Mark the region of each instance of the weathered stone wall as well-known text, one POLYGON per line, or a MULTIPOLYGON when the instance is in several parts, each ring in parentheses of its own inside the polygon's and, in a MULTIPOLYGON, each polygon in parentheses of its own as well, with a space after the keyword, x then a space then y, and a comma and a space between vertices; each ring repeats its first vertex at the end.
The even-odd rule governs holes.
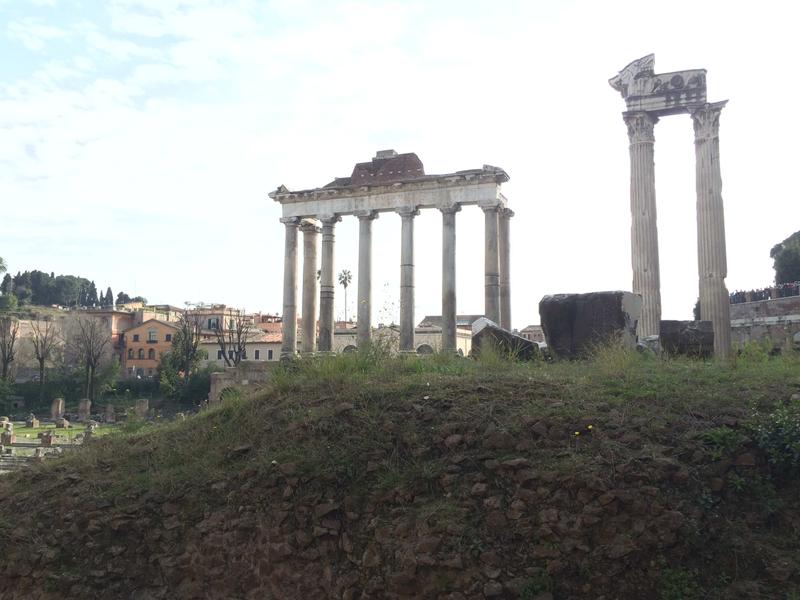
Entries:
POLYGON ((732 338, 735 343, 742 343, 767 339, 771 339, 776 348, 798 343, 800 335, 800 296, 761 301, 733 304, 730 307, 732 330, 732 338))
POLYGON ((238 367, 228 367, 223 371, 211 374, 211 383, 208 401, 210 405, 220 402, 222 393, 226 389, 231 388, 239 390, 268 381, 271 373, 278 366, 278 362, 254 361, 242 361, 238 367))

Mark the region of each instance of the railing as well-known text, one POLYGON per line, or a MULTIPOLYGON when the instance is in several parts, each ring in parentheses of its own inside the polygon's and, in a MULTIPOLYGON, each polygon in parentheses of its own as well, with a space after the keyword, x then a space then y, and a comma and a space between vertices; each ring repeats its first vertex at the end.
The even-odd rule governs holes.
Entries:
POLYGON ((730 293, 730 303, 735 304, 768 300, 771 300, 788 297, 800 296, 800 282, 791 282, 765 288, 747 291, 737 291, 730 293))

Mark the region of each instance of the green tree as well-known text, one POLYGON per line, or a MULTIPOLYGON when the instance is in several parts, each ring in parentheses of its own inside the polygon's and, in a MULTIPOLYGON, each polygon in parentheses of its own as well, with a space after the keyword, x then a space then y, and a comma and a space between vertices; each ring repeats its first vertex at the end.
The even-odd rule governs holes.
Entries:
POLYGON ((343 286, 344 290, 345 308, 344 315, 344 319, 347 323, 347 288, 350 284, 352 280, 352 275, 350 271, 344 268, 338 275, 338 280, 339 284, 343 286))
POLYGON ((114 307, 114 296, 110 286, 109 286, 106 291, 105 298, 105 302, 104 306, 113 309, 114 307))
POLYGON ((5 273, 7 270, 7 266, 3 258, 1 256, 0 259, 0 273, 5 273))
POLYGON ((90 307, 95 307, 99 305, 99 300, 96 287, 94 281, 91 281, 86 292, 85 302, 85 306, 90 307))
POLYGON ((13 293, 9 293, 2 296, 0 296, 0 310, 4 310, 9 311, 16 309, 18 305, 18 301, 16 297, 13 293))
POLYGON ((13 290, 13 284, 11 275, 6 272, 0 284, 0 293, 5 294, 3 295, 11 294, 13 290))
POLYGON ((775 245, 770 252, 770 257, 774 260, 775 277, 775 281, 778 285, 791 282, 800 281, 800 231, 793 234, 780 243, 775 245))

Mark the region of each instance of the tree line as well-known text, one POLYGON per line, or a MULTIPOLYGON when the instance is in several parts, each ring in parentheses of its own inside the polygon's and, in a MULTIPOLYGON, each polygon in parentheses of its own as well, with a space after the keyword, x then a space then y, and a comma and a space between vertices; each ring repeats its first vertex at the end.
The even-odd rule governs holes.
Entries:
MULTIPOLYGON (((146 303, 146 298, 139 296, 130 297, 126 292, 119 292, 115 297, 110 287, 104 292, 98 290, 95 282, 83 277, 71 275, 56 275, 52 272, 48 274, 38 270, 19 272, 13 276, 6 272, 0 284, 0 309, 12 309, 18 306, 48 306, 55 305, 67 307, 112 308, 116 304, 140 301, 146 303)), ((0 274, 5 270, 5 263, 0 262, 0 274)))

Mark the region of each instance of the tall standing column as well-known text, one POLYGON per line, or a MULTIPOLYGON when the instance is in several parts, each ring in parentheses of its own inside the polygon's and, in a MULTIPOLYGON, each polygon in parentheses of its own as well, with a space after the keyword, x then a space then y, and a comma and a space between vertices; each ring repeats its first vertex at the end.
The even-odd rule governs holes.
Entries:
POLYGON ((310 354, 316 351, 317 300, 317 250, 319 234, 321 230, 313 221, 306 220, 301 223, 300 229, 303 233, 304 243, 303 276, 302 319, 301 353, 310 354))
POLYGON ((511 307, 510 284, 510 218, 514 216, 513 211, 507 208, 502 208, 499 214, 499 283, 500 305, 500 326, 507 330, 511 331, 511 307))
POLYGON ((401 288, 400 301, 400 331, 399 348, 400 352, 413 352, 415 327, 414 318, 415 290, 414 285, 414 217, 420 213, 414 206, 396 210, 402 219, 401 232, 401 263, 400 284, 401 288))
POLYGON ((462 209, 459 204, 453 206, 441 208, 443 222, 442 273, 442 344, 441 351, 446 352, 457 352, 457 345, 456 318, 457 313, 456 294, 456 239, 455 214, 462 209))
POLYGON ((372 263, 371 259, 372 241, 372 222, 379 214, 374 211, 360 211, 355 213, 359 220, 359 251, 358 274, 358 297, 357 320, 357 345, 359 350, 365 349, 371 343, 371 287, 372 263))
POLYGON ((300 219, 296 217, 280 219, 285 226, 285 243, 282 322, 282 337, 281 358, 294 357, 296 353, 297 317, 297 273, 298 269, 297 252, 297 235, 300 219))
POLYGON ((705 105, 692 112, 695 136, 696 160, 697 219, 700 306, 701 319, 712 321, 714 332, 714 349, 716 357, 724 359, 730 357, 731 345, 730 300, 725 281, 727 274, 726 246, 719 149, 719 120, 721 111, 728 101, 724 101, 705 105))
POLYGON ((631 167, 630 193, 632 220, 631 232, 632 246, 633 292, 641 295, 643 300, 641 317, 638 323, 637 332, 640 338, 660 334, 661 307, 657 219, 655 192, 654 144, 654 127, 659 119, 645 112, 625 112, 623 117, 628 129, 631 167))
POLYGON ((336 223, 340 221, 341 217, 335 215, 322 217, 322 242, 320 296, 320 313, 319 350, 323 352, 330 352, 333 348, 334 322, 334 298, 335 294, 334 277, 335 236, 334 229, 336 223))
POLYGON ((492 206, 482 206, 485 216, 485 316, 499 325, 500 321, 499 259, 498 236, 498 214, 501 207, 497 205, 492 206))

